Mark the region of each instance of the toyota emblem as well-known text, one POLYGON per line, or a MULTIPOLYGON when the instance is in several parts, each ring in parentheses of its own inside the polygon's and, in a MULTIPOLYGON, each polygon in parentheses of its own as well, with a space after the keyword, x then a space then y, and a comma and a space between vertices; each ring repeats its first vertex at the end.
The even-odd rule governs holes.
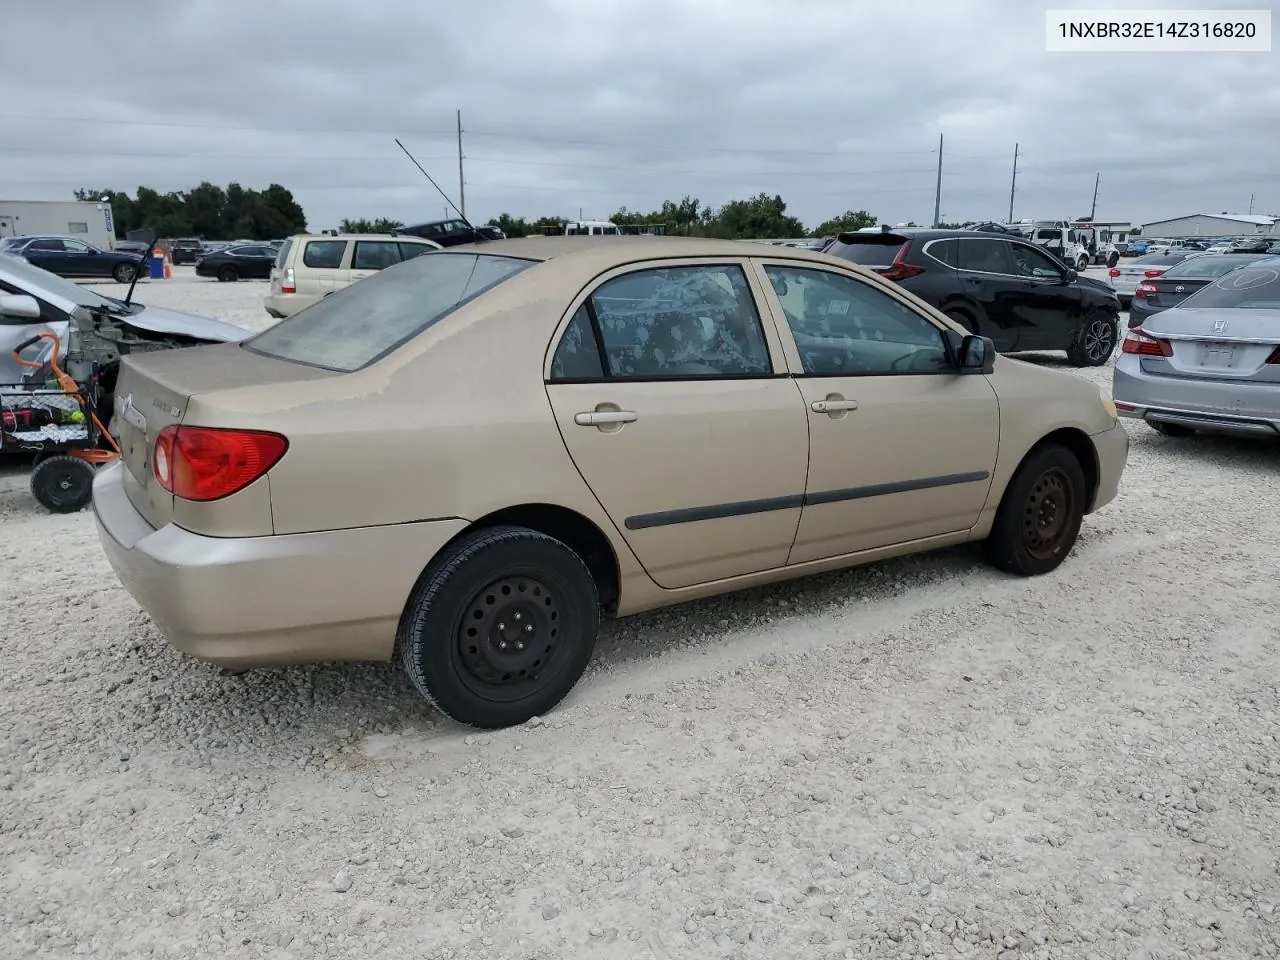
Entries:
POLYGON ((1213 332, 1223 332, 1226 328, 1228 323, 1228 319, 1216 319, 1213 324, 1213 332))
POLYGON ((1185 285, 1176 285, 1174 289, 1174 293, 1182 293, 1185 289, 1185 285))

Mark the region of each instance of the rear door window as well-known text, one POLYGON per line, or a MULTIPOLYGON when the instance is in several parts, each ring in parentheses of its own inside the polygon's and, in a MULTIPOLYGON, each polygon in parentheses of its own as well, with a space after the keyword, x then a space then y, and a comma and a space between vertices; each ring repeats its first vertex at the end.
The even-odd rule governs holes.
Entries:
POLYGON ((944 239, 934 241, 928 244, 925 251, 929 256, 953 268, 958 265, 959 253, 959 241, 955 239, 944 239))
POLYGON ((393 241, 364 241, 356 240, 352 261, 352 270, 382 270, 397 263, 401 262, 400 245, 393 241))
POLYGON ((309 268, 326 269, 335 269, 340 267, 347 243, 345 240, 330 240, 326 241, 308 241, 303 252, 303 264, 309 268))
POLYGON ((400 269, 384 271, 339 290, 297 314, 273 325, 262 333, 243 342, 245 348, 264 355, 347 373, 373 363, 433 325, 459 306, 533 265, 534 261, 494 255, 444 254, 419 258, 400 269))
POLYGON ((968 271, 1009 275, 1013 270, 1007 254, 1008 243, 1004 240, 981 238, 965 238, 960 240, 959 261, 959 268, 968 271))

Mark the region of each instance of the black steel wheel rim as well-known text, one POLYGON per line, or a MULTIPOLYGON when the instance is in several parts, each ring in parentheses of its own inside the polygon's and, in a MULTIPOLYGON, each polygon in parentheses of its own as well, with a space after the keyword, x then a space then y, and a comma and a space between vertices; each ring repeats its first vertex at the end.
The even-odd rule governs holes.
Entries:
POLYGON ((1101 360, 1109 355, 1113 346, 1113 332, 1111 323, 1106 320, 1096 319, 1091 322, 1086 330, 1084 343, 1086 355, 1092 360, 1101 360))
POLYGON ((89 471, 82 468, 61 465, 55 468, 46 469, 42 478, 42 489, 49 504, 56 508, 66 508, 83 501, 88 497, 91 486, 91 475, 89 471))
POLYGON ((557 590, 540 577, 527 574, 512 574, 492 582, 476 593, 467 604, 457 630, 456 641, 464 682, 477 694, 493 700, 512 700, 522 698, 545 686, 564 659, 562 652, 567 630, 562 602, 557 590))
POLYGON ((1069 536, 1076 507, 1076 492, 1070 477, 1063 468, 1053 467, 1041 474, 1033 485, 1027 500, 1024 514, 1023 533, 1024 544, 1031 557, 1040 560, 1047 560, 1057 555, 1064 547, 1069 536))

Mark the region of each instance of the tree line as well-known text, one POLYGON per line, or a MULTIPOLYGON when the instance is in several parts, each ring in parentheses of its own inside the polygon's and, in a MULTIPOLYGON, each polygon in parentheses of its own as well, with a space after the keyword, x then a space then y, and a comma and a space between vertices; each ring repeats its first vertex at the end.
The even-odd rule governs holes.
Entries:
POLYGON ((273 183, 260 192, 233 182, 224 188, 208 182, 203 182, 190 190, 162 192, 143 186, 138 187, 134 196, 114 189, 79 189, 73 192, 78 201, 95 201, 105 198, 111 203, 116 236, 124 239, 130 231, 141 230, 154 231, 158 237, 196 236, 208 240, 269 240, 306 232, 306 218, 302 207, 286 187, 273 183))

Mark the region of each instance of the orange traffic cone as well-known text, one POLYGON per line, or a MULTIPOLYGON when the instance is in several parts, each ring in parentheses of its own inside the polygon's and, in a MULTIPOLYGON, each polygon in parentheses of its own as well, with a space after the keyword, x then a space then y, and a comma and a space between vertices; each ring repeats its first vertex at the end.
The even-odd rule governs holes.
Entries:
POLYGON ((164 258, 163 275, 165 279, 172 279, 172 265, 168 251, 166 250, 164 254, 164 258))

